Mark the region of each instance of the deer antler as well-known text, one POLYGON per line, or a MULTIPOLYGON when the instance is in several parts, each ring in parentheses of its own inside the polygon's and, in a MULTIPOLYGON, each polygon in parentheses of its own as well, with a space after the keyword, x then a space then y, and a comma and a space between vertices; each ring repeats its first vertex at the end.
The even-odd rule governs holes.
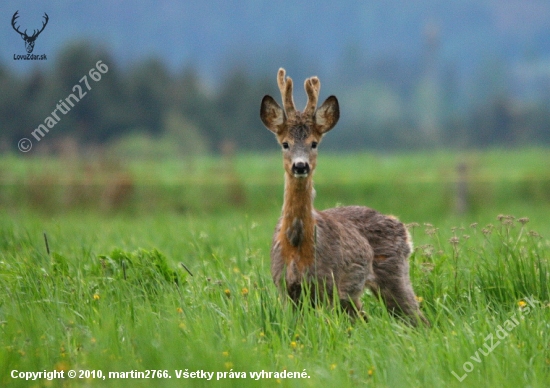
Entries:
POLYGON ((39 34, 43 31, 49 20, 49 17, 46 12, 44 17, 45 20, 41 29, 39 30, 34 30, 33 35, 29 37, 27 34, 27 29, 23 34, 16 25, 16 20, 19 18, 18 11, 16 11, 12 18, 11 24, 14 30, 20 34, 23 38, 27 39, 31 39, 33 40, 37 38, 39 34))
POLYGON ((293 92, 293 85, 292 80, 289 76, 285 78, 286 73, 284 69, 280 68, 278 72, 277 82, 281 93, 283 104, 284 109, 287 117, 295 116, 296 110, 294 103, 292 94, 293 92))
POLYGON ((320 82, 317 76, 313 76, 305 80, 304 85, 305 90, 307 94, 308 100, 306 106, 304 110, 304 114, 313 116, 317 107, 318 99, 320 88, 320 82))
POLYGON ((43 22, 43 26, 37 33, 35 29, 34 32, 31 38, 35 38, 43 31, 49 20, 47 13, 44 13, 45 17, 44 15, 45 22, 43 22))
POLYGON ((12 19, 11 24, 14 30, 20 34, 22 36, 26 36, 26 30, 25 33, 20 32, 18 28, 15 23, 16 23, 16 19, 19 18, 18 11, 16 11, 13 16, 12 19))

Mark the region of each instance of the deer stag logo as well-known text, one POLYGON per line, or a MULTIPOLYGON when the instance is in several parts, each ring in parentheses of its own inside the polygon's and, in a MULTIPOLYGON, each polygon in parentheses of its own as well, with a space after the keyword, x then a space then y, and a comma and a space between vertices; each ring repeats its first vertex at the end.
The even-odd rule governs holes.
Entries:
POLYGON ((34 48, 35 42, 37 38, 44 29, 47 24, 49 20, 47 13, 44 13, 44 21, 41 30, 34 30, 31 36, 27 35, 27 30, 22 33, 16 25, 16 21, 18 17, 19 19, 18 11, 16 11, 12 18, 11 24, 14 30, 19 33, 25 42, 25 47, 28 54, 32 53, 34 48))

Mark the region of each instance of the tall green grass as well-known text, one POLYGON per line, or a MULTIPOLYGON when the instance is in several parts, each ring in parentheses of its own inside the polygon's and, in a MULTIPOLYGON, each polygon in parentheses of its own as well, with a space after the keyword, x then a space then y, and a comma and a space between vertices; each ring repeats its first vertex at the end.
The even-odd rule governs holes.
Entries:
MULTIPOLYGON (((247 373, 247 380, 225 378, 215 383, 222 386, 420 386, 547 386, 550 370, 548 284, 550 245, 538 232, 510 217, 493 218, 492 225, 471 225, 451 229, 447 226, 410 225, 417 246, 411 258, 411 277, 422 307, 433 327, 413 329, 388 315, 383 305, 367 293, 363 298, 370 321, 352 321, 341 311, 327 307, 296 309, 278 295, 270 278, 268 254, 272 220, 241 215, 200 217, 152 216, 131 221, 122 216, 110 218, 89 214, 50 219, 27 214, 14 221, 3 212, 1 219, 0 287, 5 295, 0 306, 0 383, 4 386, 43 386, 47 381, 27 382, 10 378, 11 371, 80 370, 124 371, 154 369, 167 370, 172 378, 155 381, 155 386, 211 386, 212 381, 176 379, 175 370, 247 373), (480 362, 473 361, 486 339, 514 315, 520 322, 489 356, 479 356, 480 362), (249 372, 304 372, 309 379, 251 379, 249 372), (463 363, 471 362, 475 368, 460 383, 453 373, 464 376, 463 363), (527 296, 535 300, 535 306, 520 320, 527 296), (42 234, 45 229, 51 251, 48 256, 42 234)), ((62 386, 152 386, 151 380, 98 380, 90 379, 63 380, 62 386)))
POLYGON ((337 308, 323 306, 295 309, 275 288, 268 269, 271 236, 282 204, 282 171, 279 156, 242 155, 229 162, 210 158, 195 161, 193 166, 175 161, 158 163, 133 161, 118 167, 131 176, 133 190, 119 206, 101 206, 106 186, 117 179, 119 170, 100 167, 83 183, 83 164, 67 165, 56 159, 0 158, 1 190, 0 243, 0 385, 17 387, 238 386, 371 386, 394 387, 457 386, 546 387, 550 379, 549 290, 550 256, 547 152, 532 149, 518 154, 508 151, 464 154, 358 155, 321 155, 315 179, 318 209, 345 203, 367 205, 400 217, 409 227, 416 247, 410 259, 412 283, 432 328, 411 328, 388 314, 382 303, 367 292, 363 299, 369 322, 352 321, 337 308), (79 370, 110 372, 166 370, 171 379, 77 379, 25 381, 11 378, 12 371, 79 370), (467 160, 470 211, 460 216, 453 213, 457 162, 467 160), (307 379, 268 378, 254 380, 249 373, 262 372, 305 372, 307 379), (176 372, 214 371, 214 381, 176 378, 176 372), (488 353, 486 346, 491 335, 497 346, 488 353), (248 378, 229 378, 244 371, 248 378), (51 251, 45 249, 44 231, 51 251), (216 381, 218 372, 227 376, 216 381))

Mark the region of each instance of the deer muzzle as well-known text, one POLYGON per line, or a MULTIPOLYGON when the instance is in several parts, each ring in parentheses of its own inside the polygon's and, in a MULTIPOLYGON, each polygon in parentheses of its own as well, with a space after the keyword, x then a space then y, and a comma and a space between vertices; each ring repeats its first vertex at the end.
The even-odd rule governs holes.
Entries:
POLYGON ((301 160, 295 160, 292 166, 292 172, 295 178, 304 178, 308 176, 310 172, 310 166, 308 162, 301 160))

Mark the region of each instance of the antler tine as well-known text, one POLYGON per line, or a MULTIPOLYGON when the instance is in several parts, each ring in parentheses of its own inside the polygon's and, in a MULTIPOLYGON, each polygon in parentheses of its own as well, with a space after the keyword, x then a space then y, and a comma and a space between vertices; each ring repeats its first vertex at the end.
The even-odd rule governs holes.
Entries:
POLYGON ((292 94, 293 92, 293 83, 291 77, 285 77, 286 73, 284 69, 280 68, 278 72, 277 81, 281 93, 284 109, 287 117, 294 116, 296 112, 292 94))
POLYGON ((19 18, 18 11, 16 11, 13 16, 12 19, 11 23, 14 30, 20 34, 22 35, 24 34, 20 32, 18 27, 16 25, 16 20, 19 18))
POLYGON ((320 91, 320 82, 317 76, 313 76, 305 80, 304 85, 305 90, 307 94, 308 100, 306 106, 304 110, 304 114, 313 116, 317 107, 319 93, 320 91))
POLYGON ((38 37, 39 34, 43 31, 45 27, 48 23, 49 19, 49 15, 48 17, 47 13, 44 13, 45 16, 42 17, 45 19, 45 22, 43 22, 43 25, 41 29, 37 31, 38 30, 34 30, 33 37, 38 37))

